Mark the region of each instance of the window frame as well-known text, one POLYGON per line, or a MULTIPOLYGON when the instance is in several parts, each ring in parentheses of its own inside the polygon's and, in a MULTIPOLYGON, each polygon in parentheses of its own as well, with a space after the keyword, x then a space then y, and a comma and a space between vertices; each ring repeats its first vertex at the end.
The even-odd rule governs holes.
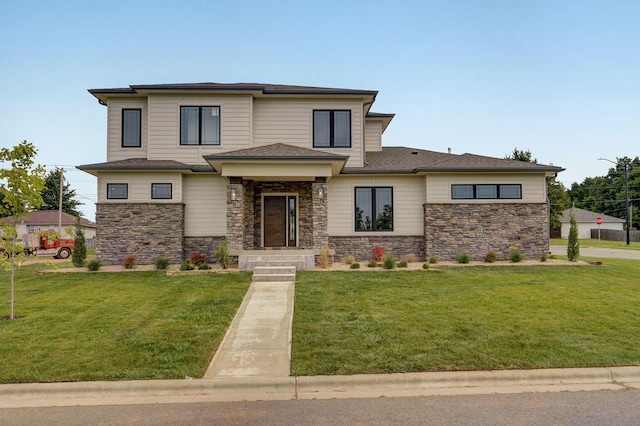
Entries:
POLYGON ((106 198, 110 200, 124 200, 128 199, 128 183, 107 183, 106 190, 106 198), (124 195, 123 197, 117 196, 112 196, 111 193, 110 188, 115 187, 117 186, 122 186, 124 189, 124 195))
POLYGON ((356 186, 354 189, 354 232, 394 232, 394 190, 393 186, 356 186), (358 221, 357 217, 358 205, 358 200, 357 198, 358 190, 367 189, 371 190, 371 200, 370 198, 371 206, 371 211, 372 217, 377 219, 371 222, 371 229, 358 229, 358 221), (390 228, 386 229, 377 229, 377 220, 378 215, 377 208, 377 191, 378 189, 390 190, 391 202, 391 221, 390 228))
POLYGON ((522 184, 451 184, 451 199, 456 200, 522 200, 522 184), (478 187, 492 187, 496 188, 494 192, 496 195, 493 197, 479 196, 478 191, 478 187), (472 194, 470 197, 462 196, 456 196, 456 188, 469 188, 470 186, 472 190, 472 194), (505 195, 506 187, 518 187, 518 197, 510 197, 505 195))
POLYGON ((173 193, 172 187, 172 183, 168 182, 152 182, 151 185, 151 199, 165 200, 169 200, 172 199, 173 193), (156 185, 160 185, 164 186, 168 185, 169 191, 169 195, 168 197, 158 196, 154 196, 154 188, 156 185))
POLYGON ((121 148, 141 148, 142 144, 142 108, 122 108, 121 115, 121 148), (125 117, 128 112, 138 112, 137 122, 138 126, 137 145, 133 145, 125 144, 125 136, 127 135, 126 128, 126 124, 129 120, 125 120, 125 117))
POLYGON ((222 109, 220 105, 180 105, 180 116, 179 118, 180 122, 179 141, 180 146, 221 146, 221 124, 222 122, 221 117, 222 109), (183 112, 185 108, 198 108, 198 139, 197 143, 183 143, 183 112), (218 121, 217 132, 217 143, 203 143, 202 140, 203 131, 202 118, 203 108, 217 108, 217 116, 218 121))
POLYGON ((314 109, 312 119, 313 123, 312 136, 313 140, 312 142, 313 148, 322 148, 326 149, 331 148, 352 148, 352 111, 349 109, 314 109), (316 114, 322 112, 329 112, 329 146, 324 146, 318 145, 316 142, 316 114), (343 112, 348 113, 348 145, 344 146, 338 145, 337 147, 335 144, 336 137, 335 132, 335 112, 343 112))

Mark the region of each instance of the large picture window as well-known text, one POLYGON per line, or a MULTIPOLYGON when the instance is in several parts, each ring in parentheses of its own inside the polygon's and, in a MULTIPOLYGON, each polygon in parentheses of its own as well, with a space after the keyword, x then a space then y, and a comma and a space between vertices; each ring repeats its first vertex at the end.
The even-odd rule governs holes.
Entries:
POLYGON ((128 199, 128 184, 124 183, 107 183, 107 199, 128 199))
POLYGON ((220 106, 182 106, 180 109, 180 145, 220 145, 220 106))
POLYGON ((355 187, 355 231, 393 231, 393 191, 391 187, 355 187))
POLYGON ((522 190, 520 184, 454 184, 451 191, 452 199, 522 199, 522 190))
POLYGON ((317 148, 326 148, 333 147, 337 148, 344 147, 351 147, 351 110, 313 110, 313 146, 317 148))
POLYGON ((141 147, 141 109, 122 109, 122 147, 141 147))

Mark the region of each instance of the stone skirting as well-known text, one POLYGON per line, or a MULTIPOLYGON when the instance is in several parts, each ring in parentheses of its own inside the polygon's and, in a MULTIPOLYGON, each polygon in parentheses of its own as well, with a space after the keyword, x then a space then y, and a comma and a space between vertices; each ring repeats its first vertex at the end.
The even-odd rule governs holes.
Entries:
POLYGON ((227 239, 223 236, 208 236, 204 237, 184 237, 183 252, 183 260, 189 260, 191 254, 198 252, 206 255, 207 259, 207 263, 213 264, 215 261, 214 253, 217 246, 227 239))
POLYGON ((183 253, 184 215, 184 205, 180 203, 97 203, 96 208, 96 255, 106 265, 121 264, 126 256, 135 255, 137 264, 151 264, 160 256, 167 257, 172 262, 181 262, 183 253))
POLYGON ((360 262, 372 259, 373 247, 379 246, 384 249, 385 254, 391 254, 397 259, 403 258, 410 254, 416 256, 417 260, 422 261, 425 255, 424 244, 424 237, 420 236, 368 236, 328 236, 329 248, 335 250, 335 261, 338 261, 344 257, 350 255, 360 262))
POLYGON ((469 254, 473 260, 483 260, 487 252, 494 251, 499 259, 504 259, 512 250, 519 250, 526 259, 539 259, 542 254, 548 252, 549 229, 548 208, 546 203, 526 204, 503 203, 483 204, 424 204, 425 248, 426 256, 434 255, 443 260, 454 260, 457 255, 464 253, 469 254))

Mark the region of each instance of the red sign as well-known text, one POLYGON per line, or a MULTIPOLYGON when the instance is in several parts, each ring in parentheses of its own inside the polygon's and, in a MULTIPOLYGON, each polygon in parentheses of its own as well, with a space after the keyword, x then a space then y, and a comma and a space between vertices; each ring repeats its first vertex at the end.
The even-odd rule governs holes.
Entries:
POLYGON ((601 217, 597 217, 596 219, 596 223, 597 225, 601 225, 603 223, 603 219, 601 217))

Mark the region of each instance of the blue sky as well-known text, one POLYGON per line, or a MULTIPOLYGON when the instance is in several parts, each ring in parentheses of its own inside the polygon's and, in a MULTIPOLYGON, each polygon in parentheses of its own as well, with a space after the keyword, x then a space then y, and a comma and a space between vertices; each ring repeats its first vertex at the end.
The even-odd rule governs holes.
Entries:
POLYGON ((465 152, 501 158, 518 148, 530 150, 538 161, 567 168, 558 178, 566 187, 587 177, 605 175, 611 164, 596 159, 640 156, 640 1, 359 1, 126 1, 0 1, 0 145, 9 147, 25 139, 39 147, 38 162, 47 166, 64 165, 73 188, 81 196, 85 216, 93 220, 96 189, 94 177, 74 169, 76 165, 106 161, 106 110, 87 92, 87 88, 120 87, 136 84, 195 82, 256 82, 379 90, 374 111, 397 114, 382 139, 385 145, 407 146, 460 154, 465 152))

